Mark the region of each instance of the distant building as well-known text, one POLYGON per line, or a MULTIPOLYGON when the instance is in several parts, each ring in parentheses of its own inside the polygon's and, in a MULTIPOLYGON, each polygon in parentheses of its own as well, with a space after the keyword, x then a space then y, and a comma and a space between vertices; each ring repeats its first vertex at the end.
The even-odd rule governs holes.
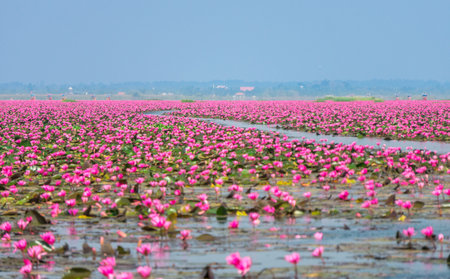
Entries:
POLYGON ((121 91, 122 92, 118 92, 117 95, 123 96, 127 94, 126 93, 121 91))
POLYGON ((245 97, 245 93, 241 92, 238 92, 232 97, 236 100, 243 100, 245 97))
POLYGON ((227 89, 229 88, 225 85, 218 85, 214 88, 221 89, 227 89))
POLYGON ((427 93, 423 93, 422 96, 422 98, 423 100, 427 100, 427 93))
POLYGON ((240 91, 246 92, 247 91, 252 91, 256 88, 254 87, 240 87, 240 91))

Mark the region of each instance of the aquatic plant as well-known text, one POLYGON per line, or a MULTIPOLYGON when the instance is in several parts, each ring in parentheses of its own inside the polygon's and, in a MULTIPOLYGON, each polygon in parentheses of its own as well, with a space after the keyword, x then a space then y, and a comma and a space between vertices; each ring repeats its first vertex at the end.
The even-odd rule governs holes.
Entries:
MULTIPOLYGON (((302 259, 317 257, 323 262, 324 248, 335 231, 366 227, 376 232, 375 222, 385 222, 389 228, 397 228, 411 242, 424 242, 423 238, 413 239, 414 229, 404 227, 402 223, 420 219, 424 227, 430 227, 427 221, 448 218, 448 181, 450 153, 438 154, 432 151, 336 143, 306 139, 291 140, 279 133, 225 126, 180 115, 226 118, 279 125, 294 128, 311 127, 310 131, 344 133, 346 128, 332 122, 333 115, 349 125, 349 132, 375 131, 380 123, 391 123, 378 134, 387 136, 414 135, 404 129, 408 125, 425 133, 427 139, 445 140, 448 132, 447 117, 448 103, 429 103, 427 107, 418 102, 352 103, 346 105, 308 102, 206 102, 184 103, 178 101, 62 102, 8 102, 0 105, 0 212, 2 216, 0 227, 2 255, 11 258, 11 268, 27 276, 46 272, 54 277, 62 271, 68 274, 91 274, 128 278, 132 276, 150 277, 171 271, 171 255, 178 253, 188 256, 200 248, 202 256, 220 250, 224 257, 237 247, 233 244, 236 239, 243 239, 243 248, 259 254, 275 250, 282 255, 294 249, 311 249, 302 259), (312 227, 310 223, 323 219, 338 219, 336 227, 312 227), (145 115, 145 111, 178 110, 174 115, 163 116, 145 115), (81 254, 86 268, 76 269, 81 254), (54 262, 56 271, 45 271, 50 262, 54 262), (408 120, 405 114, 417 111, 421 116, 414 115, 408 120), (344 220, 357 220, 347 226, 344 220), (77 243, 78 238, 84 239, 85 243, 77 243), (133 263, 123 263, 125 257, 133 263)), ((218 270, 227 275, 235 268, 242 277, 248 275, 253 259, 235 254, 226 260, 232 267, 218 270)), ((427 242, 439 241, 446 253, 448 238, 436 236, 426 228, 424 235, 427 242)), ((327 249, 327 267, 339 264, 332 249, 327 249)), ((206 269, 209 274, 224 262, 208 264, 206 269)), ((355 243, 359 253, 366 253, 362 243, 355 243)), ((287 262, 297 265, 298 261, 290 254, 287 262)), ((252 255, 257 270, 258 259, 252 255)))

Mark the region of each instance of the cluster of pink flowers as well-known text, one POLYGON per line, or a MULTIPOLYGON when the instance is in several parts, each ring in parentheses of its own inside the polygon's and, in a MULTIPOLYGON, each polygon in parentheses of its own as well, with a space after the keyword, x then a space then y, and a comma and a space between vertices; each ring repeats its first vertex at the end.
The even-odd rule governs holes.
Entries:
POLYGON ((217 101, 211 102, 194 103, 192 106, 175 113, 179 115, 183 115, 210 118, 230 119, 262 124, 278 125, 284 128, 324 134, 357 135, 376 137, 388 137, 400 139, 449 141, 450 136, 449 124, 450 114, 450 102, 446 101, 425 102, 421 101, 388 101, 377 103, 365 101, 353 102, 328 102, 320 103, 308 101, 279 101, 257 102, 248 101, 244 102, 217 101))
MULTIPOLYGON (((353 144, 348 145, 308 140, 290 140, 276 133, 264 133, 257 130, 222 126, 184 117, 172 116, 162 117, 142 114, 152 110, 178 110, 180 114, 234 119, 278 125, 289 128, 328 133, 356 133, 413 138, 445 139, 448 135, 448 102, 428 103, 427 107, 417 102, 371 104, 365 103, 338 104, 303 102, 199 102, 195 103, 165 102, 82 102, 67 104, 59 102, 4 102, 0 109, 0 142, 4 147, 0 156, 0 182, 2 198, 19 202, 38 204, 44 222, 57 226, 59 221, 65 219, 81 221, 94 217, 109 218, 127 214, 122 205, 135 214, 128 222, 136 222, 137 228, 156 232, 162 238, 177 230, 176 216, 201 216, 213 214, 226 194, 231 203, 253 206, 236 212, 236 216, 228 224, 230 234, 245 231, 246 224, 260 230, 267 218, 290 214, 318 201, 325 195, 332 197, 340 207, 353 206, 356 199, 362 208, 372 211, 379 207, 379 191, 388 185, 394 185, 398 191, 421 193, 439 203, 450 195, 450 189, 444 180, 431 174, 448 174, 450 154, 438 154, 425 150, 401 150, 397 148, 378 148, 353 144), (32 187, 36 187, 37 195, 27 195, 32 187), (405 129, 406 120, 415 131, 405 129), (409 118, 405 115, 413 110, 417 113, 409 118), (342 125, 334 123, 334 118, 342 120, 342 125), (321 193, 313 192, 316 187, 321 193)), ((51 250, 59 238, 55 230, 45 232, 34 230, 33 224, 42 218, 20 217, 0 223, 0 231, 3 243, 14 244, 15 252, 19 251, 24 260, 21 273, 28 274, 38 267, 34 264, 51 250)), ((107 277, 132 278, 132 272, 117 272, 115 258, 109 257, 101 261, 98 271, 107 277)), ((253 261, 234 252, 226 261, 244 275, 249 272, 253 261)), ((180 231, 177 241, 186 247, 197 231, 187 228, 180 231)), ((412 210, 415 202, 406 197, 395 201, 395 210, 412 210)), ((150 244, 140 244, 135 251, 148 260, 154 249, 150 244)), ((148 278, 152 271, 148 263, 136 269, 142 278, 148 278)), ((323 259, 324 247, 320 245, 312 250, 312 256, 323 259)), ((300 260, 299 254, 290 254, 285 260, 296 265, 300 260)), ((433 229, 428 228, 421 231, 428 239, 432 239, 433 229)), ((414 229, 406 229, 404 235, 410 238, 415 234, 414 229)), ((318 232, 313 235, 317 242, 323 238, 322 233, 318 232)), ((116 234, 122 239, 127 238, 127 234, 119 230, 116 234)), ((287 234, 281 234, 280 239, 289 238, 287 234)))
POLYGON ((226 257, 226 260, 228 264, 234 266, 237 270, 240 275, 244 275, 248 273, 252 265, 252 261, 250 257, 241 257, 239 253, 240 252, 235 252, 226 257))

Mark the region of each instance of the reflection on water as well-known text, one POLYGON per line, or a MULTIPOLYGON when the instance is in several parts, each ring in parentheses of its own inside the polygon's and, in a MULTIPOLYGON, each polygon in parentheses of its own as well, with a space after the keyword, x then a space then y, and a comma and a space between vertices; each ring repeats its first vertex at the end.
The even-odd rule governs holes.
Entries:
MULTIPOLYGON (((153 269, 153 278, 199 278, 202 269, 209 264, 213 264, 213 271, 218 278, 239 278, 233 268, 226 264, 225 257, 239 250, 241 256, 251 256, 253 263, 250 274, 255 275, 266 268, 276 270, 276 278, 293 278, 293 266, 284 260, 284 255, 297 251, 301 256, 299 271, 303 278, 316 272, 322 278, 335 278, 339 274, 351 278, 376 276, 394 278, 404 278, 405 273, 414 272, 412 278, 446 278, 450 270, 444 260, 450 251, 447 244, 435 251, 422 249, 429 242, 420 236, 414 236, 415 250, 406 250, 396 243, 395 237, 396 231, 412 226, 418 229, 428 226, 433 226, 436 232, 448 232, 448 225, 440 220, 415 219, 412 223, 381 220, 316 218, 306 216, 299 218, 265 219, 255 229, 246 217, 241 218, 240 229, 229 231, 226 223, 219 222, 215 217, 178 218, 177 230, 187 228, 192 230, 193 239, 188 240, 186 245, 176 236, 161 236, 143 231, 136 226, 129 226, 135 222, 131 219, 129 224, 111 222, 107 229, 101 226, 95 226, 86 230, 86 223, 82 221, 70 222, 61 222, 54 232, 60 237, 54 246, 59 247, 68 242, 71 248, 65 257, 54 255, 47 257, 48 262, 38 269, 49 273, 42 274, 42 278, 60 278, 65 267, 82 266, 94 271, 100 258, 95 261, 79 252, 85 240, 93 247, 100 251, 99 237, 104 236, 115 249, 119 246, 130 252, 125 255, 116 255, 117 270, 134 272, 137 266, 145 264, 147 260, 136 252, 137 241, 150 244, 152 252, 149 256, 149 262, 153 269), (312 250, 320 245, 324 246, 324 263, 311 255, 312 250), (70 227, 75 227, 82 237, 74 240, 70 234, 70 227), (203 234, 213 235, 214 240, 204 241, 195 238, 203 234), (126 238, 118 238, 114 232, 119 229, 129 234, 126 238), (323 232, 323 240, 316 240, 313 236, 316 231, 323 232), (59 263, 65 258, 67 262, 65 266, 59 263)), ((258 278, 273 278, 270 271, 258 278)), ((93 272, 91 278, 104 278, 97 272, 93 272)))

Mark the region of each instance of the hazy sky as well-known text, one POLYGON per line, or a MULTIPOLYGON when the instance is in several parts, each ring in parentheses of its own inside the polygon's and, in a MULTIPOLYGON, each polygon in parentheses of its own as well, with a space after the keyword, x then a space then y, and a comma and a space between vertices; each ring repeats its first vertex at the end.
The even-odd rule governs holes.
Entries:
POLYGON ((378 78, 428 79, 450 81, 450 0, 354 0, 308 0, 266 0, 192 0, 124 1, 106 0, 46 1, 0 0, 0 82, 20 81, 25 82, 106 82, 171 80, 202 81, 217 79, 239 79, 251 81, 304 81, 325 79, 345 79, 360 80, 378 78))

